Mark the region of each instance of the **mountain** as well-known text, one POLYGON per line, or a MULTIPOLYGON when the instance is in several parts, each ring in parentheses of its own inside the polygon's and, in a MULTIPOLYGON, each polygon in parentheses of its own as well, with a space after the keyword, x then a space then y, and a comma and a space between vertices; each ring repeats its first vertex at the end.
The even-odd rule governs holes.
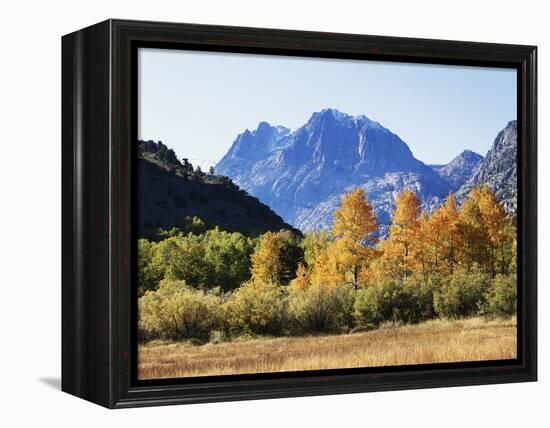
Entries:
POLYGON ((437 172, 442 168, 446 166, 446 164, 428 164, 433 170, 437 172))
POLYGON ((483 160, 483 156, 469 150, 464 150, 464 151, 447 164, 445 165, 437 165, 432 167, 439 175, 449 183, 453 192, 457 191, 471 176, 472 174, 483 160))
POLYGON ((334 109, 325 109, 313 114, 306 124, 293 131, 263 122, 253 131, 247 130, 238 136, 227 153, 216 166, 216 173, 226 175, 241 187, 277 212, 285 221, 303 231, 329 228, 332 223, 332 213, 339 204, 343 194, 355 187, 362 187, 373 205, 380 224, 388 226, 394 207, 394 196, 405 189, 415 190, 427 208, 437 206, 452 189, 451 185, 430 167, 414 157, 408 146, 401 138, 378 123, 363 115, 351 116, 334 109))
POLYGON ((293 229, 267 206, 237 186, 225 176, 212 175, 197 171, 186 159, 182 164, 173 151, 160 142, 148 141, 137 141, 138 158, 137 162, 138 196, 138 237, 152 236, 159 227, 165 229, 184 226, 188 218, 197 216, 211 226, 216 226, 229 231, 237 231, 247 235, 256 235, 269 231, 277 231, 281 229, 293 229))
POLYGON ((504 206, 508 213, 515 213, 517 209, 517 121, 514 120, 509 122, 504 129, 499 132, 492 146, 483 160, 478 166, 471 176, 460 188, 456 193, 456 197, 459 202, 465 199, 472 189, 483 184, 487 184, 495 193, 496 197, 504 206))

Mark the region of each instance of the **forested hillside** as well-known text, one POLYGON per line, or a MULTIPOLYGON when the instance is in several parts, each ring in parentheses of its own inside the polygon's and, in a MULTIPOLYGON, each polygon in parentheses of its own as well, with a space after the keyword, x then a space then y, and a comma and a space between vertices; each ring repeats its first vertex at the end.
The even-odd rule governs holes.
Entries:
POLYGON ((254 236, 269 231, 277 231, 283 229, 294 230, 267 206, 238 187, 227 177, 213 174, 213 170, 203 171, 198 167, 194 167, 187 159, 179 160, 173 151, 160 142, 148 141, 137 141, 138 157, 137 163, 138 199, 138 236, 154 238, 159 228, 167 230, 175 227, 183 230, 193 226, 193 217, 200 218, 200 222, 204 229, 212 228, 218 226, 225 230, 236 231, 248 236, 254 236))

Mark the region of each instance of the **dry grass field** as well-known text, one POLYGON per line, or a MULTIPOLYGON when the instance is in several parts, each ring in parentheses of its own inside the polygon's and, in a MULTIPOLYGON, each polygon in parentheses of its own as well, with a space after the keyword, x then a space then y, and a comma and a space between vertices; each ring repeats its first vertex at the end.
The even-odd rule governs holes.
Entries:
POLYGON ((510 359, 516 357, 516 319, 492 320, 481 318, 471 318, 457 321, 433 320, 416 325, 400 326, 386 326, 374 331, 335 336, 245 339, 223 343, 198 346, 187 343, 151 343, 139 346, 139 379, 152 379, 235 374, 311 370, 334 368, 366 367, 431 363, 510 359))

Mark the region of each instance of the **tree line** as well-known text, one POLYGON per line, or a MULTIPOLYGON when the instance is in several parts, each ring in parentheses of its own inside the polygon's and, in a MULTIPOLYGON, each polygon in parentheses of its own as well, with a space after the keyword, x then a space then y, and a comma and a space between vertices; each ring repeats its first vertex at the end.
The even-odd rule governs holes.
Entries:
POLYGON ((193 219, 185 228, 159 232, 157 241, 141 239, 138 243, 138 285, 141 340, 160 338, 180 340, 217 341, 245 334, 268 335, 343 333, 356 329, 373 328, 386 321, 412 323, 436 317, 462 317, 476 315, 510 316, 516 314, 516 269, 517 247, 515 226, 487 185, 474 189, 459 208, 451 193, 442 205, 430 214, 423 210, 415 192, 405 191, 396 196, 396 206, 387 238, 381 240, 374 210, 360 188, 347 193, 335 213, 332 231, 307 233, 303 237, 287 230, 266 233, 256 238, 217 229, 206 230, 200 219, 193 219))

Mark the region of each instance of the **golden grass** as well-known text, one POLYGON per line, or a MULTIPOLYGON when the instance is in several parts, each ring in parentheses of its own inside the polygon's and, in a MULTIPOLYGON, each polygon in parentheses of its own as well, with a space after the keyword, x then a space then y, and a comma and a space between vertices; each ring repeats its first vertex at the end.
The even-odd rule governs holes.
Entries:
POLYGON ((434 320, 415 325, 397 326, 387 325, 377 330, 345 335, 308 337, 264 338, 198 346, 187 343, 151 343, 139 346, 138 354, 139 358, 138 370, 140 379, 153 379, 218 375, 313 370, 335 368, 347 368, 436 363, 512 359, 516 358, 517 329, 515 317, 510 319, 495 319, 473 318, 461 320, 434 320))

